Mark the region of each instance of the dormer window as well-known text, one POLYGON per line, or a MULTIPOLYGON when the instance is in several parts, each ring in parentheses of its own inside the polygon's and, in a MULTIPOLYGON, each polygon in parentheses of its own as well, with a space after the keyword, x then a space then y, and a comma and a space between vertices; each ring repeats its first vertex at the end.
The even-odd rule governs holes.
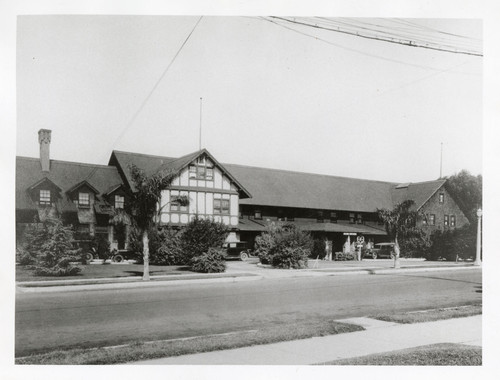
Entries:
POLYGON ((357 224, 363 224, 363 221, 362 214, 358 213, 357 215, 357 219, 356 220, 357 224))
POLYGON ((50 190, 40 190, 39 195, 39 204, 42 205, 50 205, 51 203, 51 194, 50 190))
POLYGON ((115 209, 123 209, 124 207, 124 203, 125 199, 124 196, 119 195, 115 195, 114 204, 115 209))
POLYGON ((89 207, 90 205, 90 195, 91 194, 87 193, 80 192, 78 196, 78 206, 81 207, 89 207))

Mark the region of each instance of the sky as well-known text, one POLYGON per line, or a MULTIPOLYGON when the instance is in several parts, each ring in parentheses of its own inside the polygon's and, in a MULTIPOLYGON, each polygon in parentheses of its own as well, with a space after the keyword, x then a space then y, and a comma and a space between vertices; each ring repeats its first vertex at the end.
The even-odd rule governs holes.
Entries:
MULTIPOLYGON (((173 157, 185 155, 198 149, 200 121, 202 128, 201 146, 209 150, 220 162, 394 182, 414 182, 438 179, 440 172, 441 142, 443 146, 442 176, 449 176, 465 168, 473 174, 482 174, 482 57, 410 47, 292 24, 279 25, 255 16, 205 17, 151 16, 19 16, 17 26, 17 155, 38 157, 37 131, 42 128, 52 129, 51 158, 107 165, 112 149, 173 157), (203 100, 200 119, 200 96, 203 100)), ((483 29, 481 20, 420 18, 409 21, 420 26, 477 39, 480 47, 483 29)), ((395 25, 391 20, 364 19, 368 22, 395 25)))

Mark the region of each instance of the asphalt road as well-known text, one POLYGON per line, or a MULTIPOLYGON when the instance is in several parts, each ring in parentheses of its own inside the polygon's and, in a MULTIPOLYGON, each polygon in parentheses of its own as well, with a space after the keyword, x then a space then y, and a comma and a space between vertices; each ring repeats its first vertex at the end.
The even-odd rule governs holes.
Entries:
POLYGON ((134 341, 148 341, 256 329, 264 325, 293 322, 310 318, 322 318, 337 319, 400 311, 418 310, 463 305, 482 301, 482 279, 480 270, 461 271, 414 273, 395 275, 375 275, 266 279, 248 282, 199 284, 116 290, 96 290, 76 292, 41 293, 20 293, 16 295, 16 357, 57 349, 116 345, 134 341))

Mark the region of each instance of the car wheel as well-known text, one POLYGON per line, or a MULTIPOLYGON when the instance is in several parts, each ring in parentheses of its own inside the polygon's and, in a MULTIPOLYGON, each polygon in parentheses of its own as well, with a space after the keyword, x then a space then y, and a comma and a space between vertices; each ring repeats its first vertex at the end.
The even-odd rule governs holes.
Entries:
POLYGON ((247 259, 248 259, 248 253, 246 252, 241 252, 240 255, 240 259, 243 261, 247 259))
POLYGON ((84 257, 86 261, 90 261, 93 260, 94 257, 93 257, 92 253, 88 252, 89 253, 86 253, 84 257))
POLYGON ((116 255, 113 257, 113 261, 119 263, 123 261, 124 261, 124 259, 122 255, 116 255))

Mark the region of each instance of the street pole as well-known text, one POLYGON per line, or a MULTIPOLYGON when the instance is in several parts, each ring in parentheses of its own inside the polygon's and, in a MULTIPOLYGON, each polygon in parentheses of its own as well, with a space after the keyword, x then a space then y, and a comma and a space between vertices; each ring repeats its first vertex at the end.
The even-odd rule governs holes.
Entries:
POLYGON ((478 208, 477 213, 478 220, 477 233, 477 237, 476 254, 476 258, 474 264, 476 266, 481 266, 481 260, 480 256, 481 248, 481 224, 482 210, 478 208))

